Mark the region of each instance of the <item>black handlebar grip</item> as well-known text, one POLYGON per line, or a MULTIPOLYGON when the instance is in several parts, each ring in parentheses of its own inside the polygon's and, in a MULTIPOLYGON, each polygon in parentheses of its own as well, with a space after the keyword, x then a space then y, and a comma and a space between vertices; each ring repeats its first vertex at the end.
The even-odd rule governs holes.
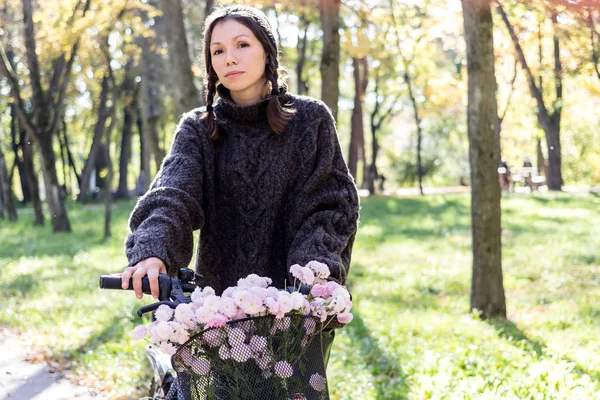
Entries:
MULTIPOLYGON (((99 286, 102 289, 122 290, 122 285, 121 287, 122 280, 120 275, 104 275, 100 277, 99 286)), ((147 277, 142 277, 142 292, 146 294, 151 294, 149 282, 147 277)), ((133 290, 133 285, 132 278, 130 278, 128 290, 133 290)))

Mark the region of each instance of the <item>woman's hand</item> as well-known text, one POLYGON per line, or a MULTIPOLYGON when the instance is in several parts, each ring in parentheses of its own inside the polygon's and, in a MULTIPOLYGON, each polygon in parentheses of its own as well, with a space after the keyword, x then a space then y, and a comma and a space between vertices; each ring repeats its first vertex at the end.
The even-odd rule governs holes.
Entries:
POLYGON ((164 263, 161 259, 155 257, 151 257, 141 261, 134 266, 127 267, 122 274, 122 289, 128 289, 129 285, 129 279, 133 277, 133 288, 137 298, 141 299, 143 296, 141 279, 147 274, 151 290, 151 293, 154 298, 158 298, 159 293, 158 276, 162 273, 167 273, 166 265, 164 263))

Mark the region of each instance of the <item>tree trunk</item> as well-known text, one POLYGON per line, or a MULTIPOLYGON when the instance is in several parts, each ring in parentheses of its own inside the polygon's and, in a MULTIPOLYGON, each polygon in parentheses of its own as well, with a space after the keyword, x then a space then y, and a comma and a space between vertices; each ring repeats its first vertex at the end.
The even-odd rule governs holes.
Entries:
POLYGON ((11 182, 10 182, 6 165, 4 154, 2 150, 2 146, 0 146, 0 187, 2 194, 3 207, 6 211, 6 214, 9 221, 17 221, 17 214, 14 202, 11 182))
POLYGON ((33 142, 29 140, 27 132, 19 125, 20 137, 20 145, 23 156, 24 172, 26 177, 27 185, 29 189, 34 212, 34 226, 44 226, 44 217, 42 209, 42 202, 40 196, 39 182, 35 172, 33 142))
POLYGON ((339 85, 340 45, 340 37, 339 33, 340 25, 340 17, 339 13, 341 0, 322 0, 320 3, 320 16, 323 33, 323 42, 320 69, 322 81, 321 100, 331 109, 333 116, 337 121, 339 90, 339 85))
POLYGON ((194 82, 194 76, 192 70, 192 65, 189 54, 182 8, 181 0, 161 0, 160 2, 163 15, 163 19, 165 30, 165 35, 168 48, 168 56, 170 63, 170 69, 169 73, 172 81, 171 89, 175 102, 177 117, 190 110, 200 105, 200 96, 194 82))
POLYGON ((537 139, 536 142, 537 163, 537 167, 538 175, 542 175, 546 177, 547 177, 547 166, 545 158, 542 150, 541 139, 537 139))
POLYGON ((206 0, 205 5, 205 14, 204 12, 205 18, 211 13, 214 6, 214 0, 206 0))
MULTIPOLYGON (((161 148, 158 133, 158 126, 160 115, 160 90, 161 68, 161 62, 159 54, 152 50, 152 45, 148 38, 141 38, 143 67, 142 68, 141 93, 141 103, 144 141, 153 154, 158 171, 165 154, 161 148)), ((149 174, 150 170, 145 173, 149 174)))
POLYGON ((18 131, 17 122, 18 118, 16 114, 16 107, 12 102, 10 105, 10 113, 11 123, 10 127, 11 133, 11 147, 13 151, 15 163, 19 174, 19 179, 23 196, 23 204, 28 204, 31 200, 31 196, 28 183, 27 182, 27 177, 25 173, 25 169, 24 162, 19 155, 19 151, 20 143, 17 142, 17 129, 18 131))
POLYGON ((494 64, 493 29, 491 9, 491 0, 462 0, 465 38, 467 51, 468 89, 468 111, 467 115, 472 192, 472 203, 471 207, 473 252, 473 269, 470 307, 481 312, 483 317, 506 317, 506 307, 503 283, 501 257, 501 225, 500 188, 498 184, 497 169, 499 164, 495 133, 495 126, 497 119, 496 84, 494 64))
POLYGON ((46 198, 50 211, 52 224, 54 232, 70 232, 71 230, 64 202, 64 198, 60 195, 60 189, 57 176, 55 155, 52 144, 52 136, 43 136, 39 144, 41 159, 41 166, 43 173, 46 198))
POLYGON ((102 81, 101 88, 100 100, 98 108, 98 119, 94 129, 94 134, 92 144, 82 172, 81 177, 81 181, 80 192, 78 198, 79 201, 87 201, 90 197, 90 183, 91 175, 94 169, 100 146, 106 129, 105 125, 110 113, 110 110, 107 106, 107 99, 109 91, 109 87, 108 76, 105 75, 102 81))
MULTIPOLYGON (((115 197, 119 199, 129 198, 130 194, 128 183, 129 163, 131 156, 133 126, 137 118, 138 103, 137 98, 138 84, 133 91, 128 87, 130 86, 124 84, 124 93, 128 93, 132 96, 130 103, 125 105, 123 113, 124 114, 123 129, 120 148, 121 152, 119 158, 119 178, 118 187, 116 191, 115 197)), ((131 82, 133 85, 133 80, 131 82)))
POLYGON ((307 82, 304 78, 304 68, 306 60, 307 48, 308 41, 307 34, 309 23, 305 13, 302 13, 300 17, 300 25, 301 29, 298 30, 297 46, 297 50, 298 58, 296 64, 297 88, 298 95, 306 95, 308 92, 308 87, 307 82), (301 30, 303 34, 301 38, 300 34, 301 30))
POLYGON ((150 161, 150 150, 146 139, 143 130, 143 121, 142 114, 141 110, 138 110, 137 121, 140 143, 140 173, 136 182, 136 195, 139 196, 143 195, 149 187, 150 161))
POLYGON ((417 102, 416 97, 413 90, 413 82, 410 77, 408 71, 408 64, 406 61, 405 65, 404 80, 407 85, 410 100, 413 107, 413 112, 417 133, 417 147, 416 151, 417 157, 416 164, 417 162, 417 171, 420 194, 424 196, 424 191, 422 182, 423 180, 422 153, 422 139, 423 135, 422 130, 422 121, 419 115, 419 108, 417 102))

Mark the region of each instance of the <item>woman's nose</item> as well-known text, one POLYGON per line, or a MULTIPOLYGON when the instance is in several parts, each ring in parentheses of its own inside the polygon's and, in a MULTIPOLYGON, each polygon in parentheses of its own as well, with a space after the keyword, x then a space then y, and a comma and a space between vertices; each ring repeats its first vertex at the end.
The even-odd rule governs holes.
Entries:
POLYGON ((226 57, 226 62, 227 66, 233 65, 237 65, 237 61, 235 57, 231 51, 228 51, 226 57))

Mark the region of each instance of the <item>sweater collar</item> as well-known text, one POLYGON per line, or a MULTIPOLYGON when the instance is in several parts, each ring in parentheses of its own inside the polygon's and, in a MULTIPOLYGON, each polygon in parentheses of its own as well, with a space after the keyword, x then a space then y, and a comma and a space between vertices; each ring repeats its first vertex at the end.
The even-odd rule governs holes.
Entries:
MULTIPOLYGON (((219 97, 215 106, 215 112, 219 121, 223 122, 232 121, 246 122, 267 121, 267 108, 272 95, 270 95, 256 103, 246 106, 242 106, 238 105, 232 100, 229 89, 221 84, 217 85, 217 92, 219 97)), ((279 87, 279 100, 282 105, 288 103, 291 99, 291 95, 287 91, 287 86, 284 84, 279 87)))

